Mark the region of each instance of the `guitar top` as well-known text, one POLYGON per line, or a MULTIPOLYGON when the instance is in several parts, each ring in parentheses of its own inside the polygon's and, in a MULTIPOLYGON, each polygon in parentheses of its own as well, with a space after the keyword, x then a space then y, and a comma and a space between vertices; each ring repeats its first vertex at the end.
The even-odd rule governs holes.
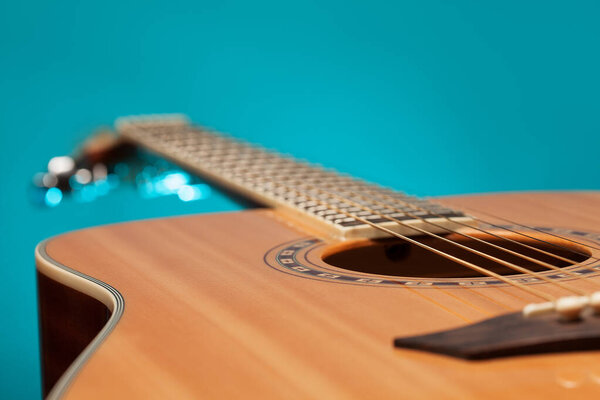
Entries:
POLYGON ((148 149, 228 189, 267 206, 256 210, 143 221, 92 228, 59 236, 41 243, 36 250, 45 395, 49 398, 390 398, 423 399, 592 398, 600 393, 600 192, 515 193, 430 199, 420 199, 258 148, 191 124, 181 115, 120 119, 116 127, 124 141, 148 149))

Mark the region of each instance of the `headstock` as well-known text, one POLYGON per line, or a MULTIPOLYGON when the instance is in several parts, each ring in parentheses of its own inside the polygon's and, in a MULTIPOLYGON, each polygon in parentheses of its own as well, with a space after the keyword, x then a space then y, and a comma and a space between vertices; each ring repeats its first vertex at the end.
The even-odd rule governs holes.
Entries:
POLYGON ((108 129, 99 129, 72 154, 52 157, 45 171, 36 173, 33 178, 30 193, 31 200, 36 204, 43 207, 54 207, 61 203, 68 196, 81 203, 90 202, 109 193, 124 184, 134 186, 142 198, 150 198, 162 196, 177 195, 181 201, 191 201, 206 198, 210 193, 210 187, 197 178, 164 159, 147 152, 108 129))

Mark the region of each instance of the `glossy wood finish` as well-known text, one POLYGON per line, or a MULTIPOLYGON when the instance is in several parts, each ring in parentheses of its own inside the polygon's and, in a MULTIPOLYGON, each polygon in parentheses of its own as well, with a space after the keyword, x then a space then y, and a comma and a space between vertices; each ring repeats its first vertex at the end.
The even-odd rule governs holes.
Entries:
MULTIPOLYGON (((59 236, 46 245, 48 256, 57 262, 110 284, 124 296, 125 310, 115 328, 85 364, 66 391, 66 399, 123 398, 383 398, 430 399, 589 398, 600 395, 600 351, 510 358, 487 361, 467 361, 392 347, 393 338, 451 328, 517 310, 537 298, 514 287, 436 289, 426 288, 359 286, 304 279, 269 268, 262 259, 267 250, 290 240, 317 235, 279 216, 276 211, 267 209, 146 221, 94 228, 59 236)), ((468 206, 519 220, 526 224, 569 228, 600 232, 600 194, 596 192, 577 193, 534 193, 445 198, 443 202, 453 207, 468 206)), ((566 294, 562 289, 540 283, 536 287, 557 295, 566 294)), ((568 282, 587 291, 595 289, 591 282, 574 280, 568 282)), ((40 271, 53 275, 52 267, 46 264, 40 271)), ((322 263, 317 253, 312 254, 312 262, 322 263)), ((71 285, 87 285, 74 280, 71 285)))

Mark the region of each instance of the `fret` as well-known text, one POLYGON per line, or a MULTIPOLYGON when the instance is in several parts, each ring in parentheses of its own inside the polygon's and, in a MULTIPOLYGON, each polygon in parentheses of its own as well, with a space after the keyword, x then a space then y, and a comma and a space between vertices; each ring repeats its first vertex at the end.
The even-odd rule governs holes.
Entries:
POLYGON ((187 168, 265 204, 302 215, 307 219, 342 238, 360 237, 371 238, 386 236, 383 232, 353 217, 354 215, 386 228, 405 235, 414 235, 419 233, 409 227, 390 220, 389 216, 406 224, 437 233, 444 233, 443 229, 428 224, 422 220, 434 219, 437 225, 452 227, 454 220, 464 223, 472 223, 472 219, 460 212, 411 196, 328 169, 273 152, 207 129, 191 125, 184 117, 178 116, 124 118, 119 120, 117 126, 119 133, 130 140, 164 156, 187 168))

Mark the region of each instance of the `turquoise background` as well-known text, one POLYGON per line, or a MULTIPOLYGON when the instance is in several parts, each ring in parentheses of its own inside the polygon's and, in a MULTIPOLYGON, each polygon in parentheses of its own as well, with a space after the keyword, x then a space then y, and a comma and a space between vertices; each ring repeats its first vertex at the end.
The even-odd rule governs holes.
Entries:
POLYGON ((53 209, 39 209, 27 203, 26 190, 32 174, 42 168, 51 156, 68 153, 90 130, 121 115, 162 112, 187 112, 194 120, 246 139, 418 195, 432 195, 530 189, 600 189, 597 152, 600 146, 599 5, 598 1, 419 1, 415 2, 351 1, 136 1, 1 2, 0 7, 0 168, 2 174, 0 207, 2 270, 0 305, 3 312, 0 333, 0 392, 8 398, 36 398, 40 393, 33 249, 37 241, 60 232, 98 224, 169 215, 238 209, 238 205, 217 193, 205 200, 185 204, 172 197, 142 201, 132 189, 123 189, 93 203, 77 204, 68 201, 53 209))

